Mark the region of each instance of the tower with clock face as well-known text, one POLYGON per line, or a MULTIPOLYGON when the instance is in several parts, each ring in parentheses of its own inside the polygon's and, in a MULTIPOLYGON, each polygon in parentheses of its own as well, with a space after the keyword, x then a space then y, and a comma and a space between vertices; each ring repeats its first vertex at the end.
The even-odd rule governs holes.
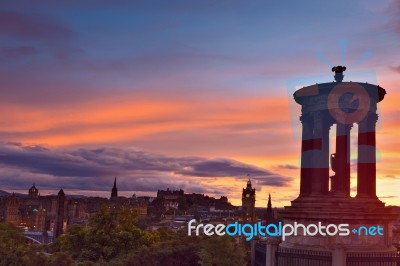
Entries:
POLYGON ((252 187, 251 180, 249 178, 246 188, 243 189, 242 196, 242 203, 243 221, 246 222, 251 222, 251 223, 255 221, 255 188, 252 187))

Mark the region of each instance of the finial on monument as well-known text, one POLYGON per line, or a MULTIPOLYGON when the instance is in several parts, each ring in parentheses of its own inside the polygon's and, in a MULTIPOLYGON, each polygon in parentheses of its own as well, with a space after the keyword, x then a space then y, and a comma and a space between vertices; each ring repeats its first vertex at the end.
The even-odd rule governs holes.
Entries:
POLYGON ((332 67, 332 72, 339 73, 343 73, 346 69, 346 67, 344 66, 334 66, 336 67, 332 67))
POLYGON ((336 72, 335 73, 334 77, 336 82, 342 82, 344 76, 343 73, 346 69, 346 67, 344 66, 334 66, 336 67, 332 67, 332 72, 336 72))

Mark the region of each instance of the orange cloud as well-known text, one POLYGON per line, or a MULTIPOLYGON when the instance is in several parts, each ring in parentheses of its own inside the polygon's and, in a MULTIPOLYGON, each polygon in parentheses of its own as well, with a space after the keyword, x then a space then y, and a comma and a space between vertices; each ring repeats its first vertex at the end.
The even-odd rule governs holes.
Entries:
MULTIPOLYGON (((4 129, 0 134, 3 141, 11 141, 46 144, 54 147, 120 145, 137 146, 143 150, 179 156, 183 155, 188 156, 222 157, 231 158, 249 164, 264 168, 272 169, 282 175, 294 177, 294 181, 284 188, 272 188, 255 182, 259 192, 257 206, 266 206, 267 193, 273 190, 278 207, 286 204, 298 194, 299 169, 276 168, 280 165, 290 165, 299 166, 300 152, 300 141, 293 138, 287 97, 261 98, 241 98, 234 96, 210 100, 205 97, 188 96, 177 98, 139 96, 132 93, 126 93, 100 100, 94 100, 69 106, 52 107, 48 106, 39 107, 14 105, 7 103, 0 105, 0 121, 4 129)), ((382 127, 378 132, 378 148, 383 159, 378 162, 379 194, 388 195, 385 190, 391 183, 387 180, 398 173, 397 160, 399 151, 394 144, 398 138, 400 130, 396 115, 397 109, 396 99, 400 99, 400 93, 387 96, 381 104, 382 127)), ((227 194, 235 204, 240 204, 240 192, 237 188, 245 185, 239 180, 226 178, 222 180, 206 180, 213 186, 227 189, 232 183, 232 193, 227 194)), ((388 197, 387 202, 394 203, 397 199, 388 197)))

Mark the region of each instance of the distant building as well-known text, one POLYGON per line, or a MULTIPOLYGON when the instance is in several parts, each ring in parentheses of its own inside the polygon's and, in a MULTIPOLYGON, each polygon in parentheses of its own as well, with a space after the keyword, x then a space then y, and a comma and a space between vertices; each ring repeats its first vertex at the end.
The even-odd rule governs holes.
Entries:
POLYGON ((129 199, 130 206, 128 206, 137 212, 137 213, 140 217, 144 217, 147 216, 148 212, 148 204, 146 200, 139 198, 134 195, 129 199))
POLYGON ((133 210, 140 216, 147 216, 147 205, 145 200, 137 198, 134 194, 131 198, 129 198, 118 196, 118 192, 116 180, 116 177, 115 177, 110 199, 107 203, 109 207, 114 208, 128 208, 133 210))
POLYGON ((57 199, 57 212, 55 228, 55 236, 56 238, 63 234, 64 230, 64 212, 65 194, 63 190, 61 189, 60 188, 57 199))
POLYGON ((253 223, 255 220, 255 204, 256 198, 255 190, 256 189, 252 187, 252 184, 250 178, 247 183, 247 187, 243 189, 242 196, 242 211, 243 221, 245 222, 249 222, 253 223))
POLYGON ((123 197, 118 197, 118 191, 115 177, 110 199, 98 197, 80 197, 66 196, 62 188, 57 195, 40 196, 39 189, 34 185, 28 189, 28 195, 3 192, 0 196, 0 222, 8 222, 26 229, 30 232, 40 232, 40 236, 44 232, 48 231, 56 237, 60 236, 68 227, 74 224, 87 224, 91 215, 99 210, 103 205, 112 208, 129 208, 135 211, 141 217, 147 216, 148 212, 148 207, 150 199, 133 197, 129 198, 123 197))
POLYGON ((151 214, 156 216, 161 215, 198 215, 195 217, 206 216, 212 213, 224 214, 232 213, 238 209, 231 204, 226 196, 222 196, 218 198, 211 197, 203 194, 195 193, 189 193, 185 194, 183 190, 170 190, 168 187, 167 190, 157 190, 157 196, 149 205, 151 214))
POLYGON ((182 200, 184 196, 184 192, 181 188, 181 190, 170 190, 168 187, 167 190, 158 190, 157 193, 157 199, 156 204, 158 203, 159 210, 162 212, 166 212, 170 210, 177 210, 179 206, 179 202, 182 202, 182 200))
POLYGON ((38 198, 38 192, 39 192, 34 183, 33 186, 29 189, 28 193, 30 198, 34 198, 34 199, 38 198))
POLYGON ((19 204, 20 206, 19 202, 14 193, 13 192, 11 196, 7 198, 6 202, 5 215, 5 221, 15 225, 19 225, 20 219, 19 204))
POLYGON ((170 190, 168 187, 167 190, 158 190, 157 193, 157 198, 162 198, 177 199, 179 197, 184 196, 184 191, 182 189, 178 190, 170 190))

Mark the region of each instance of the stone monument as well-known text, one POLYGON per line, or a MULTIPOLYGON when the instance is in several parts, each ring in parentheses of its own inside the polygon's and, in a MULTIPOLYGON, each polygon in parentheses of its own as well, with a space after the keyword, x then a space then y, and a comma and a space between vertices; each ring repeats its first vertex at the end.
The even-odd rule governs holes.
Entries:
POLYGON ((280 245, 280 249, 291 248, 324 251, 331 251, 333 260, 341 260, 333 265, 343 265, 343 257, 349 252, 393 252, 391 223, 396 218, 389 208, 377 198, 376 191, 376 124, 378 119, 377 104, 385 98, 386 90, 376 85, 357 82, 343 82, 343 73, 347 67, 339 66, 333 68, 335 82, 326 83, 313 85, 301 88, 294 93, 294 99, 301 107, 302 139, 301 154, 300 191, 298 198, 292 201, 290 206, 286 206, 281 213, 285 224, 301 223, 306 225, 320 222, 324 225, 333 224, 349 224, 350 236, 308 236, 300 235, 287 237, 280 245), (358 124, 357 193, 355 197, 350 197, 350 133, 354 124, 358 124), (363 226, 379 226, 383 228, 383 235, 366 235, 364 231, 359 235, 351 230, 363 226), (330 154, 329 132, 334 125, 336 128, 335 153, 330 154), (329 177, 330 165, 335 174, 329 177))

